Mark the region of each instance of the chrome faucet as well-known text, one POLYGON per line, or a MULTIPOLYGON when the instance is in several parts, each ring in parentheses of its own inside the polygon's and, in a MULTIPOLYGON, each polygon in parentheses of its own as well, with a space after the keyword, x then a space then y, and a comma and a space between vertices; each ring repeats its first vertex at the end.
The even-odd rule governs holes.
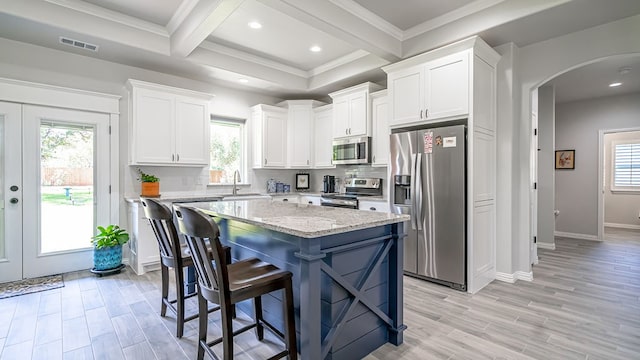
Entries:
POLYGON ((241 180, 239 170, 235 170, 235 171, 233 175, 233 186, 232 193, 233 195, 237 195, 238 190, 237 183, 242 181, 241 180))

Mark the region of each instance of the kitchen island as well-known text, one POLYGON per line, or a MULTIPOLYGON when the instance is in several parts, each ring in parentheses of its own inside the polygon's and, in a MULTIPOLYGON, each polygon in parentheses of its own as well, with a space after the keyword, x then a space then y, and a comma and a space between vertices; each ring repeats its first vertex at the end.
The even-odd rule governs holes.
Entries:
MULTIPOLYGON (((326 359, 349 360, 362 358, 386 342, 398 345, 402 343, 404 326, 403 321, 403 222, 408 220, 408 216, 310 205, 285 203, 267 200, 186 203, 181 205, 196 207, 213 217, 220 227, 222 243, 231 246, 233 260, 256 257, 293 273, 296 324, 301 358, 307 360, 326 359)), ((281 293, 273 293, 263 297, 264 317, 279 329, 283 329, 281 293)), ((247 313, 252 313, 251 303, 240 304, 240 308, 247 313)))

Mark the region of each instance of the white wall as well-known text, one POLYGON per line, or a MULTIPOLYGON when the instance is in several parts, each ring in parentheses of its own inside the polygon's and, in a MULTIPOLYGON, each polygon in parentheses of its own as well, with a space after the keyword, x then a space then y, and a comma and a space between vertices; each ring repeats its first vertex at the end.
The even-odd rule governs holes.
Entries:
POLYGON ((560 150, 565 149, 575 149, 575 170, 556 170, 556 185, 555 190, 556 207, 560 212, 556 222, 556 231, 598 237, 598 174, 599 130, 632 128, 640 126, 640 92, 635 94, 607 97, 583 101, 570 102, 556 105, 556 148, 560 150))
MULTIPOLYGON (((531 271, 528 243, 531 243, 530 225, 532 217, 529 211, 531 185, 530 180, 530 147, 532 135, 530 130, 531 98, 532 91, 554 77, 572 69, 604 58, 629 54, 640 54, 640 48, 640 16, 634 16, 526 46, 519 50, 518 72, 521 98, 520 113, 514 127, 515 137, 511 138, 512 148, 517 165, 510 177, 514 182, 514 205, 511 210, 514 214, 515 237, 513 237, 514 247, 518 247, 512 259, 514 271, 531 271)), ((498 226, 505 226, 501 221, 498 226)))
MULTIPOLYGON (((612 192, 611 188, 613 167, 612 169, 613 159, 612 142, 630 140, 640 144, 640 131, 629 131, 606 134, 604 138, 604 220, 605 226, 640 229, 640 192, 612 192)), ((635 114, 636 123, 635 127, 640 129, 640 113, 635 114)), ((640 102, 640 94, 638 94, 636 102, 640 102)))
POLYGON ((549 86, 543 86, 538 89, 538 149, 537 153, 538 157, 538 176, 537 219, 538 223, 537 230, 537 238, 538 246, 547 248, 552 247, 554 243, 555 217, 553 213, 554 209, 554 142, 555 136, 554 132, 555 118, 555 91, 553 87, 549 86))

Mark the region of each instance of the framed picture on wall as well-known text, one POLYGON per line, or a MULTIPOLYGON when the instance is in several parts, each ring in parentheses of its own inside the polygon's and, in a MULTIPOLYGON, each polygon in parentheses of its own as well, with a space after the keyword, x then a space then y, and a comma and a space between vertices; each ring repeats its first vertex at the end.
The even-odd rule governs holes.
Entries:
POLYGON ((300 174, 296 174, 296 190, 307 190, 310 188, 309 181, 309 174, 304 174, 298 173, 300 174))
POLYGON ((555 169, 575 169, 575 150, 555 150, 555 169))

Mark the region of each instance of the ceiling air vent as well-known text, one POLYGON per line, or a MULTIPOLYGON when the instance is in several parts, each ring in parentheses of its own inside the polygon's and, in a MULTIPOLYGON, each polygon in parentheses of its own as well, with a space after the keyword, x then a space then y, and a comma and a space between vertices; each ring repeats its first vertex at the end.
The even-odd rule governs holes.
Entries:
POLYGON ((59 37, 60 43, 61 43, 66 45, 75 47, 92 51, 97 52, 99 47, 96 45, 77 40, 72 39, 64 37, 59 37))

